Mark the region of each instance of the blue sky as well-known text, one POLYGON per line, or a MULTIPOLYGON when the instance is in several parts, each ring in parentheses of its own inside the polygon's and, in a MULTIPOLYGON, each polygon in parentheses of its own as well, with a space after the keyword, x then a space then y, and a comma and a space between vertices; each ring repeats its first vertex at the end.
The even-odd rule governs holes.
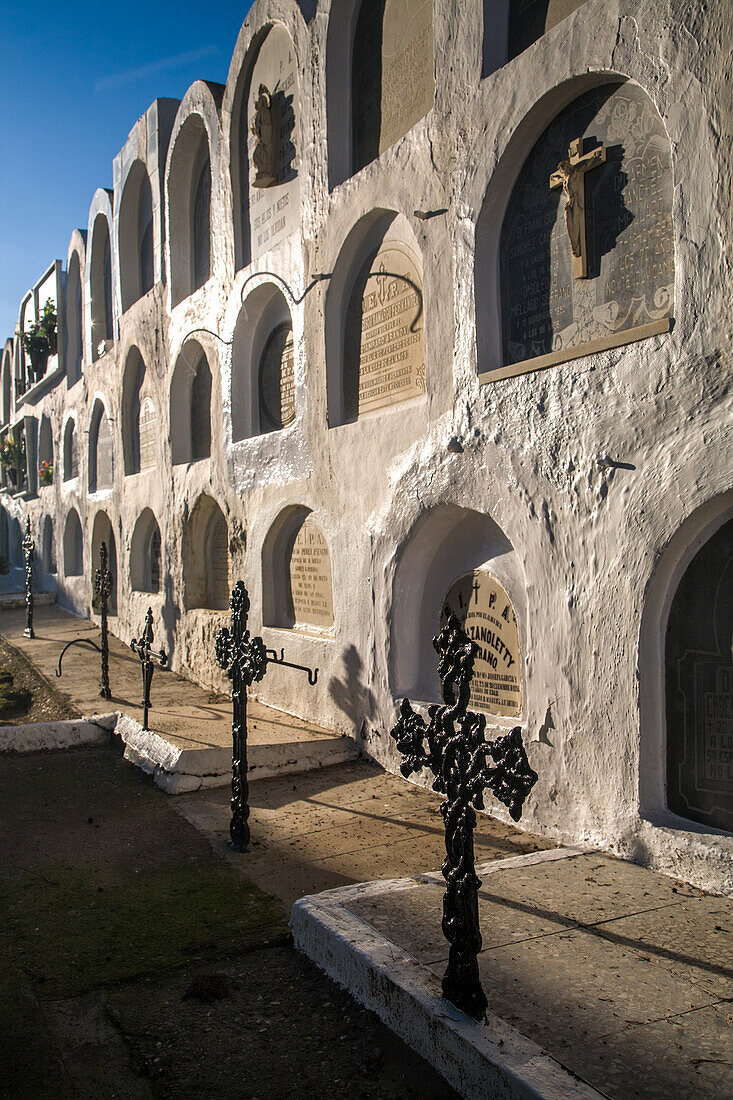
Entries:
POLYGON ((153 0, 105 4, 64 0, 60 3, 25 4, 17 0, 0 0, 0 41, 3 47, 0 77, 0 345, 14 331, 21 297, 56 257, 65 261, 72 230, 86 227, 90 203, 97 186, 112 187, 112 162, 135 122, 157 96, 181 98, 190 84, 199 77, 225 83, 236 38, 253 0, 219 0, 209 5, 153 0))

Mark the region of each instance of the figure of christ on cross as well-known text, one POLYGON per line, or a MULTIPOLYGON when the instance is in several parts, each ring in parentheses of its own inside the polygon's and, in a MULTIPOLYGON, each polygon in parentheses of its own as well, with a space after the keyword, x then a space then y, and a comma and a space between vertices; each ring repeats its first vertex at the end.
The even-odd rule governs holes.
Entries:
POLYGON ((551 189, 562 188, 565 199, 564 214, 573 260, 573 275, 575 279, 587 277, 587 254, 585 204, 585 173, 606 162, 606 148, 602 146, 596 147, 583 155, 583 138, 578 138, 570 142, 568 159, 562 161, 550 176, 549 185, 551 189))

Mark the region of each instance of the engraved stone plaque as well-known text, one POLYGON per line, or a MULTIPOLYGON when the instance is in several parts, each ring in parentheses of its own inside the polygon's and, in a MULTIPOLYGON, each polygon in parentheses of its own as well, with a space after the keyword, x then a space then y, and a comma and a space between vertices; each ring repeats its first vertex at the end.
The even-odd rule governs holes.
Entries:
POLYGON ((294 367, 294 347, 292 327, 289 323, 284 323, 276 328, 270 337, 263 353, 260 365, 260 403, 261 425, 264 430, 280 430, 293 422, 295 416, 294 367))
POLYGON ((352 293, 346 320, 344 393, 344 414, 346 419, 352 419, 364 413, 424 394, 426 389, 421 267, 418 258, 410 247, 397 239, 385 238, 376 255, 368 260, 361 270, 352 293))
POLYGON ((157 438, 158 428, 157 417, 154 405, 150 397, 145 397, 141 403, 139 421, 140 469, 144 470, 156 466, 157 462, 157 438))
POLYGON ((245 126, 249 172, 249 206, 252 260, 256 260, 297 229, 300 215, 300 191, 295 141, 298 113, 298 79, 294 46, 287 31, 282 25, 275 25, 270 30, 260 49, 250 80, 245 126), (272 144, 270 161, 274 170, 274 182, 266 186, 253 186, 258 170, 255 160, 255 151, 263 138, 272 144), (262 86, 267 90, 270 103, 268 118, 263 118, 263 105, 258 103, 262 86), (252 131, 253 123, 260 136, 252 131))
POLYGON ((110 425, 107 416, 103 414, 100 419, 97 437, 96 460, 96 484, 95 488, 97 491, 113 487, 113 439, 110 425))
POLYGON ((733 830, 733 655, 731 651, 733 628, 733 521, 729 521, 697 553, 680 583, 671 608, 666 637, 667 794, 669 808, 683 817, 722 829, 733 830))
POLYGON ((449 610, 455 614, 466 632, 478 646, 470 697, 470 708, 494 715, 516 717, 521 714, 522 701, 521 688, 521 665, 517 623, 512 604, 503 587, 486 571, 477 570, 460 577, 451 587, 444 600, 440 622, 441 627, 445 624, 449 610))
POLYGON ((295 625, 309 625, 325 628, 332 627, 334 621, 330 557, 326 541, 321 531, 307 518, 298 530, 291 552, 289 570, 290 599, 292 615, 295 625))
POLYGON ((547 357, 540 366, 632 340, 668 329, 673 307, 674 259, 672 228, 672 179, 669 144, 662 124, 649 98, 637 87, 628 83, 595 88, 572 103, 553 121, 531 151, 518 177, 502 228, 500 257, 504 364, 510 365, 547 357), (581 167, 569 189, 561 188, 562 168, 573 163, 581 167), (580 259, 574 261, 573 247, 582 251, 584 274, 579 278, 580 259), (578 238, 571 243, 573 228, 578 238))

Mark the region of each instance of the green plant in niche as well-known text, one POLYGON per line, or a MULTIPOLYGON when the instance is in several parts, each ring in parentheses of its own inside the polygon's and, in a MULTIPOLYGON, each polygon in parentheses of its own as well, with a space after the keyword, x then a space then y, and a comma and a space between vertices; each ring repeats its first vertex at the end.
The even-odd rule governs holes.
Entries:
POLYGON ((21 336, 22 346, 28 354, 31 361, 31 369, 34 381, 40 380, 45 373, 49 356, 57 352, 57 317, 55 303, 49 297, 44 305, 40 319, 33 322, 21 336))

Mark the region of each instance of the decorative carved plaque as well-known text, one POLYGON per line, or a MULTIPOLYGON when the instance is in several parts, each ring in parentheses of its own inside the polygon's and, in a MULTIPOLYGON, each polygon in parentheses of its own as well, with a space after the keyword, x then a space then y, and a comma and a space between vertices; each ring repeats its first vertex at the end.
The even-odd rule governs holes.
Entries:
POLYGON ((520 716, 522 703, 521 688, 521 664, 517 623, 512 603, 502 586, 488 573, 480 569, 460 577, 449 590, 443 603, 440 625, 445 625, 449 609, 457 616, 465 631, 478 647, 471 689, 470 707, 492 714, 513 717, 520 716))
POLYGON ((306 519, 296 535, 290 558, 289 572, 290 594, 294 624, 312 625, 323 628, 332 627, 334 621, 330 557, 326 541, 322 533, 310 520, 306 519))
POLYGON ((113 439, 110 425, 106 415, 102 414, 98 427, 96 455, 96 491, 113 487, 113 439))
POLYGON ((344 414, 347 419, 426 393, 425 360, 421 269, 418 258, 408 246, 400 241, 385 239, 376 256, 365 264, 356 281, 346 318, 344 397, 344 414))
POLYGON ((284 323, 276 328, 270 337, 263 353, 260 365, 260 401, 261 423, 263 429, 281 429, 292 423, 295 417, 294 368, 294 345, 292 327, 289 323, 284 323))
POLYGON ((157 465, 157 440, 158 428, 157 415, 151 398, 146 396, 141 403, 139 421, 140 469, 144 470, 157 465))
POLYGON ((733 626, 733 521, 729 521, 705 544, 692 561, 680 583, 671 608, 666 637, 667 741, 668 766, 667 789, 669 808, 684 817, 721 829, 733 830, 733 656, 731 649, 733 626))
POLYGON ((628 83, 601 87, 586 93, 558 115, 531 151, 521 171, 506 214, 501 237, 502 326, 504 363, 543 366, 667 330, 672 313, 674 289, 674 258, 672 228, 672 180, 669 141, 651 101, 637 86, 628 83), (579 164, 577 186, 569 193, 561 185, 562 166, 579 164), (577 215, 581 216, 583 240, 572 244, 577 215))
POLYGON ((275 25, 270 30, 260 49, 251 77, 247 104, 246 151, 249 162, 249 206, 252 260, 256 260, 295 231, 299 224, 300 191, 295 143, 298 113, 298 81, 295 51, 287 30, 281 25, 275 25))

